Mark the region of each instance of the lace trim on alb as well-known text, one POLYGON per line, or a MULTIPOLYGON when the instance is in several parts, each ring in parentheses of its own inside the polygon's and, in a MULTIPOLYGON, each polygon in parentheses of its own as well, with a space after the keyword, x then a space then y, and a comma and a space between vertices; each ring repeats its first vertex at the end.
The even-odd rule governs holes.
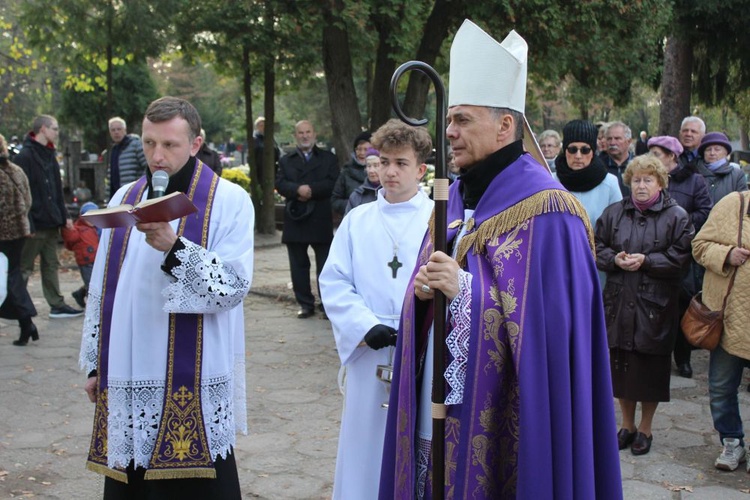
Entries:
POLYGON ((97 368, 99 335, 100 333, 100 319, 101 303, 102 299, 100 295, 95 293, 90 290, 87 297, 85 313, 82 331, 82 342, 79 357, 79 367, 87 374, 97 368))
POLYGON ((249 281, 239 276, 233 267, 222 262, 217 255, 181 236, 182 243, 186 247, 174 253, 181 263, 170 271, 175 280, 164 289, 163 295, 167 300, 164 307, 165 312, 182 313, 204 313, 217 312, 233 308, 242 302, 249 288, 249 281))
POLYGON ((450 391, 444 400, 446 405, 462 404, 466 375, 471 325, 471 290, 472 274, 459 269, 458 277, 459 285, 459 292, 449 304, 450 319, 452 328, 446 339, 446 344, 452 358, 445 372, 445 379, 450 387, 450 391))
POLYGON ((431 441, 420 437, 416 437, 416 476, 415 493, 416 499, 421 500, 425 498, 426 484, 428 479, 429 467, 429 462, 431 451, 431 441))
MULTIPOLYGON (((162 414, 165 388, 163 381, 123 381, 110 378, 108 387, 109 407, 108 432, 108 467, 125 467, 134 459, 135 466, 147 468, 155 447, 162 414)), ((226 375, 205 380, 201 385, 201 398, 204 423, 210 451, 213 461, 219 456, 225 458, 235 444, 235 402, 232 376, 226 375)), ((244 397, 241 405, 244 411, 244 397)))

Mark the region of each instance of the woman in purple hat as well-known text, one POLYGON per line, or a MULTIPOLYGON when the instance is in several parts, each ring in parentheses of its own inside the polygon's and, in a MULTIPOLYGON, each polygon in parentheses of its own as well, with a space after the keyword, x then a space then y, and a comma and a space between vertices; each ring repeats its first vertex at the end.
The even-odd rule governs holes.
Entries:
MULTIPOLYGON (((677 138, 669 136, 659 136, 650 138, 648 142, 649 152, 660 160, 667 169, 669 182, 666 190, 669 194, 689 215, 696 232, 703 226, 713 205, 710 197, 705 179, 697 171, 694 163, 690 163, 684 166, 680 164, 679 158, 683 151, 683 147, 677 138)), ((702 271, 691 258, 689 271, 683 280, 678 303, 680 318, 688 307, 691 297, 701 289, 702 283, 702 271)), ((674 360, 680 376, 686 378, 691 378, 693 374, 691 364, 691 347, 680 330, 677 335, 673 352, 674 360)))
POLYGON ((711 132, 704 136, 698 150, 699 156, 703 158, 705 167, 700 172, 705 178, 709 187, 709 194, 714 204, 731 192, 748 190, 747 181, 744 174, 737 164, 729 162, 728 156, 732 152, 732 147, 726 135, 720 132, 711 132))

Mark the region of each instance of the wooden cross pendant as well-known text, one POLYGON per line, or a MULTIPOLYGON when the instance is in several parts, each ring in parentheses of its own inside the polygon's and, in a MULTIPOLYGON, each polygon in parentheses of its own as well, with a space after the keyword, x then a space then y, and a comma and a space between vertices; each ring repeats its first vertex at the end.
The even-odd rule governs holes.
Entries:
POLYGON ((393 260, 391 261, 387 264, 392 270, 392 278, 395 279, 397 278, 397 272, 399 268, 403 267, 402 263, 398 261, 397 257, 394 253, 393 260))

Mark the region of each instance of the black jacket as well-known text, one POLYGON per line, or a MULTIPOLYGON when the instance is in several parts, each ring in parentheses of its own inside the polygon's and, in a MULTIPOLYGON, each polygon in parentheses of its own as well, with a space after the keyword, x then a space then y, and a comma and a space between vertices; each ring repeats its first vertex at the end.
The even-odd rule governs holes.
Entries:
MULTIPOLYGON (((669 173, 669 184, 667 189, 673 199, 688 212, 696 234, 706 221, 713 205, 705 178, 697 172, 694 162, 684 166, 680 165, 669 173)), ((696 263, 691 255, 690 268, 683 279, 683 303, 701 289, 703 280, 704 269, 696 263)))
POLYGON ((352 158, 343 168, 335 184, 332 195, 332 205, 334 211, 342 215, 345 213, 349 198, 354 191, 362 185, 367 176, 365 170, 365 166, 360 165, 352 158))
POLYGON ((709 193, 706 181, 703 176, 698 173, 691 164, 687 166, 678 166, 669 173, 669 183, 667 189, 671 197, 684 209, 688 212, 696 232, 697 233, 705 222, 713 205, 709 193))
POLYGON ((205 164, 220 177, 223 169, 220 156, 216 151, 212 149, 205 143, 203 143, 197 153, 196 156, 199 160, 205 164))
POLYGON ((29 215, 32 232, 43 229, 58 228, 64 226, 69 217, 64 202, 60 166, 56 158, 56 150, 52 144, 42 145, 33 138, 33 132, 25 137, 23 148, 15 158, 15 163, 23 169, 29 181, 32 198, 32 205, 29 215))
POLYGON ((301 212, 309 211, 309 215, 301 219, 294 219, 288 210, 285 211, 282 238, 282 243, 330 243, 333 238, 333 224, 330 198, 339 172, 336 156, 330 152, 314 147, 308 162, 297 148, 291 153, 280 158, 275 185, 278 192, 286 198, 287 209, 291 204, 299 205, 301 212), (297 189, 306 183, 312 189, 312 197, 310 201, 302 203, 297 201, 297 189))
POLYGON ((595 231, 597 267, 608 274, 604 292, 604 304, 609 346, 652 355, 670 355, 674 344, 678 314, 678 299, 681 287, 682 277, 690 259, 694 229, 687 212, 668 196, 662 196, 661 200, 643 213, 637 210, 629 197, 607 207, 597 222, 595 231), (621 251, 643 254, 647 257, 638 271, 626 271, 615 265, 615 255, 621 251))

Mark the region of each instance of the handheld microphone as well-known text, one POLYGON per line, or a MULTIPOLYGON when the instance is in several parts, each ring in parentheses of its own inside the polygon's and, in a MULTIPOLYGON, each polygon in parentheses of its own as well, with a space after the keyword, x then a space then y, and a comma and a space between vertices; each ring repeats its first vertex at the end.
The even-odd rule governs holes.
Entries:
POLYGON ((162 170, 157 170, 152 176, 151 182, 154 194, 154 198, 157 198, 163 196, 165 192, 169 182, 169 177, 167 173, 162 170))

